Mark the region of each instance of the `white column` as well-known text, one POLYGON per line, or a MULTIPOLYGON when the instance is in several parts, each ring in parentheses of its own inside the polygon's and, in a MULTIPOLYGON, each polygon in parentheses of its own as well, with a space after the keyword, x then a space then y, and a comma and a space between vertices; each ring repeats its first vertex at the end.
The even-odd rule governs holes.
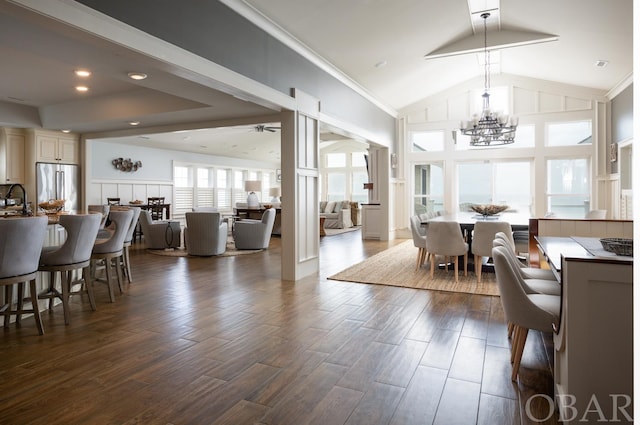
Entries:
POLYGON ((293 94, 296 100, 296 111, 283 112, 281 148, 282 156, 282 261, 282 279, 295 281, 319 271, 319 197, 318 193, 319 183, 319 100, 300 91, 294 89, 293 94))

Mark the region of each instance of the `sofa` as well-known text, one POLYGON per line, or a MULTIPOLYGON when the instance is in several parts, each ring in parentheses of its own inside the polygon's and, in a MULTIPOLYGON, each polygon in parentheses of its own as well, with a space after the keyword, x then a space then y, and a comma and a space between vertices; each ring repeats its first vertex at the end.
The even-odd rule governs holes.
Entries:
POLYGON ((354 218, 359 221, 359 212, 358 203, 346 200, 342 201, 320 201, 320 217, 325 217, 324 227, 330 229, 340 229, 352 227, 359 223, 354 223, 354 218))

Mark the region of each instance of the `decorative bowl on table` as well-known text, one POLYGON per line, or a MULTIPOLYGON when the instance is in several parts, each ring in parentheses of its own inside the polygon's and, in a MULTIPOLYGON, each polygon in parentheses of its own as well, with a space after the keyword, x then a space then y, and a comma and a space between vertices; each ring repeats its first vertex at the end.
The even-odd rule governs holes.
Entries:
POLYGON ((470 208, 475 212, 481 215, 486 216, 492 216, 500 213, 510 208, 506 205, 482 204, 478 204, 476 205, 471 205, 470 208))
POLYGON ((144 201, 140 200, 132 200, 134 201, 129 201, 129 204, 134 205, 140 205, 144 203, 144 201))
POLYGON ((269 209, 272 208, 273 205, 268 203, 264 203, 266 204, 263 204, 263 206, 265 209, 269 209))
POLYGON ((600 241, 605 251, 612 252, 617 255, 626 256, 633 256, 633 239, 617 238, 601 238, 600 241))
POLYGON ((38 206, 45 214, 50 215, 55 215, 59 213, 64 208, 65 200, 50 200, 48 201, 39 203, 38 206))

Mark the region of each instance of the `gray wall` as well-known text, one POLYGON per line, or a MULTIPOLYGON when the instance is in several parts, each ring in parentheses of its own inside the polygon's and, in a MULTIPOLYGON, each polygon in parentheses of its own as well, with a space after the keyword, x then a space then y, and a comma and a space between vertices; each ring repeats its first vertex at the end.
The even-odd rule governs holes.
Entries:
POLYGON ((291 88, 297 88, 321 100, 323 113, 366 129, 375 134, 380 134, 390 141, 395 140, 395 119, 324 71, 220 2, 211 0, 76 0, 81 3, 154 36, 173 44, 286 94, 291 96, 291 88))
MULTIPOLYGON (((611 143, 616 143, 627 140, 633 137, 633 84, 631 84, 614 98, 611 100, 611 143)), ((618 162, 611 163, 611 172, 614 173, 618 172, 618 162)))

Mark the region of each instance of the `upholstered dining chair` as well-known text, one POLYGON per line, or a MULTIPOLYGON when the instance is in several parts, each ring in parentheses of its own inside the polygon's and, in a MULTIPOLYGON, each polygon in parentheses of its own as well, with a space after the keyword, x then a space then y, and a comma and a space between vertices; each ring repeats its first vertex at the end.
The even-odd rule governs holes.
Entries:
POLYGON ((458 282, 459 255, 464 257, 464 275, 467 276, 468 245, 464 240, 459 223, 455 221, 430 221, 427 227, 426 234, 426 249, 429 254, 430 262, 430 276, 434 276, 436 257, 438 255, 444 256, 444 260, 447 265, 448 258, 453 256, 454 262, 454 271, 455 281, 458 282))
POLYGON ((414 246, 418 248, 418 252, 416 262, 416 270, 420 268, 425 263, 428 253, 426 247, 426 229, 422 226, 420 216, 416 215, 410 217, 410 224, 414 246))
POLYGON ((38 267, 38 263, 47 232, 48 218, 43 216, 0 220, 0 286, 4 287, 5 305, 0 307, 0 314, 4 316, 4 326, 8 327, 11 315, 16 315, 16 324, 21 324, 21 315, 25 313, 33 313, 38 331, 40 335, 44 334, 37 298, 36 278, 38 267), (24 309, 24 282, 29 282, 31 309, 24 309), (18 287, 17 304, 13 306, 13 287, 16 283, 18 287))
POLYGON ((50 311, 53 307, 54 298, 60 299, 63 305, 64 321, 68 325, 70 321, 69 300, 71 295, 87 293, 92 310, 96 310, 93 288, 90 273, 90 263, 91 255, 99 229, 101 218, 99 214, 86 214, 84 215, 61 215, 59 219, 59 225, 65 229, 66 235, 64 242, 60 245, 43 248, 40 258, 38 271, 49 273, 49 289, 38 295, 38 299, 48 299, 50 311), (72 293, 73 283, 73 271, 82 269, 82 276, 83 280, 81 290, 72 293), (61 290, 56 289, 56 275, 60 273, 61 290))
POLYGON ((245 219, 240 220, 235 223, 233 233, 236 249, 268 249, 271 235, 275 219, 276 212, 274 208, 269 208, 263 214, 261 220, 245 219))
POLYGON ((511 225, 507 222, 501 221, 477 221, 474 225, 471 246, 471 252, 474 256, 474 268, 478 284, 481 282, 483 257, 491 257, 491 253, 496 233, 501 232, 508 237, 512 237, 511 225))
POLYGON ((507 235, 502 232, 496 232, 496 239, 502 240, 504 242, 505 246, 510 247, 510 252, 513 252, 516 259, 522 275, 524 279, 539 279, 556 281, 556 278, 552 271, 548 269, 533 268, 523 264, 517 256, 515 250, 514 242, 507 235))
POLYGON ((153 221, 150 211, 142 210, 139 217, 139 221, 143 236, 146 248, 151 249, 163 249, 180 247, 181 243, 181 227, 179 221, 169 221, 161 220, 153 221))
POLYGON ((189 255, 202 256, 222 255, 226 250, 226 246, 228 231, 228 226, 227 222, 223 221, 219 212, 188 212, 185 214, 186 222, 186 226, 184 229, 184 237, 186 249, 189 255))
POLYGON ((559 283, 553 274, 550 270, 535 269, 525 268, 520 266, 521 263, 518 258, 513 252, 508 244, 502 239, 496 238, 493 242, 493 247, 504 247, 508 254, 507 258, 511 265, 516 271, 517 274, 522 278, 527 292, 535 293, 539 293, 551 295, 561 295, 561 288, 559 283), (531 277, 535 273, 529 274, 525 274, 529 270, 550 272, 549 277, 545 274, 539 274, 538 277, 531 277))
POLYGON ((506 319, 514 328, 514 335, 512 345, 512 381, 516 381, 529 329, 538 330, 544 332, 552 332, 554 327, 559 323, 561 296, 526 292, 524 283, 514 268, 507 259, 508 253, 506 247, 495 247, 492 251, 495 271, 502 304, 506 319))
POLYGON ((108 233, 107 237, 97 239, 92 250, 91 259, 91 278, 95 281, 103 282, 107 284, 110 301, 115 303, 115 298, 113 284, 113 272, 112 267, 115 267, 117 281, 120 292, 122 292, 122 271, 120 258, 123 254, 124 245, 124 241, 134 213, 132 210, 123 210, 119 211, 111 211, 109 215, 112 225, 105 229, 108 233), (103 263, 105 272, 105 279, 98 279, 96 275, 98 267, 98 263, 103 263))

